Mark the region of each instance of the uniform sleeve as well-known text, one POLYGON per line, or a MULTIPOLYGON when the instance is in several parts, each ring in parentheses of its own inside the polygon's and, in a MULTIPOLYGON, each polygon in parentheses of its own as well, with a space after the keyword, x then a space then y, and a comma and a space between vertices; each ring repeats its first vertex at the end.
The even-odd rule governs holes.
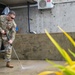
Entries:
POLYGON ((1 21, 2 16, 0 16, 0 31, 1 33, 3 29, 2 28, 2 19, 1 21))
POLYGON ((17 23, 13 22, 12 33, 11 37, 12 36, 11 40, 14 41, 15 40, 16 30, 16 24, 17 23))

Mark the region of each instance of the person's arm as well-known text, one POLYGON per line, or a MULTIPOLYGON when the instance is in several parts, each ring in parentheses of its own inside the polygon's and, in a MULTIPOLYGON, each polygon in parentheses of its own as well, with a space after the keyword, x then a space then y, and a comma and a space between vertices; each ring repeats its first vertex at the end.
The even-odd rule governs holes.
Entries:
POLYGON ((4 17, 0 16, 0 33, 5 34, 5 32, 2 28, 2 21, 3 23, 2 18, 4 17))
POLYGON ((12 28, 12 32, 11 37, 9 41, 10 44, 12 44, 15 38, 16 32, 16 23, 14 21, 13 25, 14 24, 12 28))

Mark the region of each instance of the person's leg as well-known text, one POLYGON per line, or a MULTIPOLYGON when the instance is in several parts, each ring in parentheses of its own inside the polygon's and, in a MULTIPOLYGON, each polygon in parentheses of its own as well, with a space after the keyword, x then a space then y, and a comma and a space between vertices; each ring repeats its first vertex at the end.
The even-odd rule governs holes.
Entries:
POLYGON ((5 54, 6 66, 6 67, 13 68, 13 65, 10 64, 12 51, 12 46, 8 44, 6 45, 5 46, 6 51, 5 54))

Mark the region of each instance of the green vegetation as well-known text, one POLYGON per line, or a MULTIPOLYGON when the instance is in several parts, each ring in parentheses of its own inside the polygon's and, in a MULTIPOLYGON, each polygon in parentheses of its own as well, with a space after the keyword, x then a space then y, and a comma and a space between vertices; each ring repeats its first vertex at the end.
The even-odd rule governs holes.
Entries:
MULTIPOLYGON (((49 34, 47 30, 45 30, 45 32, 48 37, 52 42, 60 53, 63 57, 65 60, 67 64, 66 66, 55 64, 56 63, 49 61, 51 60, 46 59, 46 61, 53 65, 55 67, 59 68, 60 71, 56 72, 58 71, 45 71, 38 74, 39 75, 49 75, 53 73, 55 73, 57 75, 75 75, 75 63, 70 57, 66 51, 66 50, 63 49, 55 40, 56 39, 52 39, 54 38, 49 34)), ((69 40, 73 45, 75 48, 75 42, 72 38, 71 36, 58 26, 58 27, 64 34, 69 40)), ((75 57, 75 53, 73 53, 69 48, 69 52, 75 57)))

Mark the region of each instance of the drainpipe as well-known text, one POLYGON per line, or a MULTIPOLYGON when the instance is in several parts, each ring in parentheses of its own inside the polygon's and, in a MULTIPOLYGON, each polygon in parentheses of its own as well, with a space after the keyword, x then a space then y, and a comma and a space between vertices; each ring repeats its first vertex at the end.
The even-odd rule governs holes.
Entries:
POLYGON ((29 12, 30 4, 31 3, 27 2, 28 14, 28 31, 30 34, 30 19, 29 12))
POLYGON ((34 31, 31 32, 30 29, 30 16, 29 12, 31 11, 29 11, 30 5, 32 3, 28 2, 27 1, 28 13, 28 32, 32 34, 36 34, 36 32, 34 31))

